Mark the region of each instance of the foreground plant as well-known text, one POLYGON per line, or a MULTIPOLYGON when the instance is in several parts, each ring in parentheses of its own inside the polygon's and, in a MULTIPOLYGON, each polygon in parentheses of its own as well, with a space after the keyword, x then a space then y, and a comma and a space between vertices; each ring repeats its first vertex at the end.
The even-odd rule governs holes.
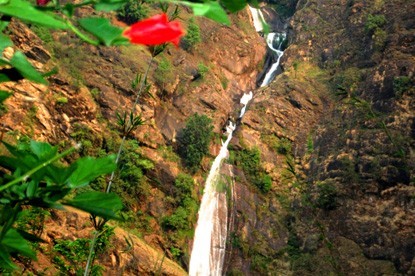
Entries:
POLYGON ((8 155, 0 156, 0 162, 3 169, 0 180, 2 184, 0 188, 0 268, 7 269, 17 268, 9 258, 13 256, 17 258, 21 255, 36 260, 36 254, 30 245, 29 241, 39 241, 39 237, 35 237, 31 234, 15 227, 15 223, 23 209, 30 206, 34 207, 64 209, 64 206, 71 206, 106 219, 118 219, 116 214, 122 207, 121 200, 114 194, 92 191, 79 194, 71 198, 66 197, 77 189, 87 185, 98 176, 112 172, 115 168, 114 155, 96 159, 89 157, 80 158, 69 166, 65 166, 59 163, 62 158, 75 151, 75 147, 59 154, 57 148, 42 142, 30 141, 13 146, 3 142, 9 153, 8 155))

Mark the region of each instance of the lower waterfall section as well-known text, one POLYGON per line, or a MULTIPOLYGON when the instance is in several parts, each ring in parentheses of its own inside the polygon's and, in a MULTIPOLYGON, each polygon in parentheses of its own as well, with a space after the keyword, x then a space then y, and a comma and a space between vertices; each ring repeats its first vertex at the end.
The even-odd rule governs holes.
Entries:
MULTIPOLYGON (((220 151, 213 163, 206 181, 200 208, 198 220, 195 232, 193 245, 189 267, 189 275, 193 276, 222 275, 226 245, 228 218, 228 213, 226 193, 219 191, 225 188, 221 187, 220 178, 220 172, 221 166, 224 160, 229 154, 227 148, 232 138, 236 125, 230 122, 226 128, 227 138, 222 144, 220 151)), ((252 91, 243 95, 240 101, 243 106, 239 118, 244 115, 248 102, 252 99, 253 95, 252 91)))

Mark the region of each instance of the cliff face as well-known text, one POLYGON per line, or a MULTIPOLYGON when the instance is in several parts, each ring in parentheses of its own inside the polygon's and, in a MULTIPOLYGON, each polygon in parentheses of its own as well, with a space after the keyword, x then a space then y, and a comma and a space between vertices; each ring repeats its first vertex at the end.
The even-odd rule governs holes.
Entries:
MULTIPOLYGON (((144 274, 159 273, 174 275, 185 274, 192 238, 192 231, 173 231, 162 229, 161 224, 163 218, 172 214, 177 207, 173 196, 175 179, 179 173, 186 172, 174 151, 177 133, 184 127, 186 119, 195 113, 205 114, 212 119, 215 133, 219 134, 243 93, 255 87, 255 77, 265 52, 265 46, 262 40, 250 25, 248 12, 244 11, 230 17, 233 22, 231 27, 222 26, 203 18, 196 19, 201 31, 202 42, 189 51, 169 46, 164 53, 156 56, 150 66, 148 78, 149 90, 140 96, 135 115, 140 115, 146 123, 128 137, 127 152, 135 158, 135 178, 127 180, 128 187, 114 185, 114 191, 124 196, 126 222, 121 226, 134 234, 116 230, 112 243, 114 247, 99 261, 109 274, 116 273, 144 274), (171 259, 180 264, 183 268, 174 263, 171 259), (133 246, 129 251, 124 249, 133 246)), ((98 155, 114 152, 120 141, 116 119, 116 113, 130 112, 137 92, 130 85, 139 73, 143 76, 151 59, 151 49, 139 46, 123 47, 94 47, 81 43, 69 33, 53 32, 42 29, 30 29, 18 22, 13 22, 10 27, 14 44, 26 53, 38 70, 45 72, 55 67, 59 72, 49 77, 50 86, 37 85, 24 80, 17 83, 5 83, 3 88, 15 93, 6 103, 7 112, 2 117, 3 139, 13 143, 25 136, 50 142, 65 148, 76 142, 82 142, 83 146, 80 152, 69 158, 85 155, 98 155)), ((53 212, 46 219, 42 236, 48 243, 41 248, 38 258, 40 262, 25 265, 30 271, 39 271, 49 267, 50 274, 56 272, 53 267, 59 265, 52 258, 57 254, 55 248, 58 240, 74 240, 78 238, 89 238, 93 229, 87 215, 53 212)), ((197 180, 194 190, 196 199, 201 192, 204 171, 193 176, 197 180)), ((221 143, 217 138, 211 148, 211 154, 216 155, 221 143)), ((190 229, 194 228, 196 212, 186 222, 190 229)), ((202 163, 205 170, 209 170, 209 157, 202 163)), ((190 16, 186 11, 181 12, 187 23, 190 16)), ((88 15, 89 9, 81 9, 79 15, 88 15)), ((96 189, 102 189, 102 181, 94 184, 96 189)), ((124 24, 113 18, 115 24, 124 24)))
POLYGON ((236 202, 238 243, 234 244, 233 260, 240 260, 231 270, 247 273, 253 268, 257 271, 305 275, 336 273, 343 274, 414 274, 414 226, 415 211, 414 162, 414 82, 415 60, 414 36, 415 20, 411 15, 415 7, 411 1, 298 1, 296 11, 289 23, 289 46, 284 55, 282 65, 284 72, 269 87, 259 90, 247 116, 239 136, 243 148, 260 147, 263 165, 273 178, 273 191, 263 196, 254 196, 252 189, 238 188, 243 202, 236 202), (287 140, 291 145, 291 151, 279 150, 287 140), (251 201, 251 211, 243 205, 251 201), (250 264, 241 260, 249 258, 250 264))

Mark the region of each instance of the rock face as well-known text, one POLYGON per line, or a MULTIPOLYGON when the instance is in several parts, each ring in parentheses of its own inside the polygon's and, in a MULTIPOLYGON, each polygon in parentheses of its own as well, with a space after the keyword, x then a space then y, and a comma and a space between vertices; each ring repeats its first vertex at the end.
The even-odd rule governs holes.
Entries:
POLYGON ((415 51, 414 46, 415 20, 412 15, 415 4, 409 1, 298 1, 297 9, 290 21, 289 44, 282 61, 284 72, 269 87, 257 91, 255 99, 243 123, 237 146, 245 148, 259 147, 263 165, 273 178, 273 191, 263 196, 254 196, 255 191, 244 190, 241 197, 251 203, 251 211, 241 203, 234 203, 238 214, 235 236, 243 241, 240 250, 234 250, 228 271, 250 273, 254 271, 265 273, 311 275, 334 273, 353 275, 371 274, 388 275, 415 274, 415 195, 414 117, 415 51), (268 135, 275 137, 277 142, 283 138, 291 142, 291 153, 281 155, 270 142, 268 135), (386 19, 383 23, 372 27, 373 17, 386 19), (277 229, 269 240, 270 229, 277 229), (274 226, 280 220, 279 228, 274 226))
MULTIPOLYGON (((65 148, 76 142, 84 142, 81 151, 70 159, 85 155, 96 155, 115 150, 113 146, 120 142, 116 114, 129 113, 136 98, 137 89, 132 88, 131 83, 139 73, 142 77, 149 65, 148 89, 141 94, 133 113, 141 116, 145 123, 127 138, 140 147, 132 152, 151 164, 152 169, 144 169, 139 174, 146 180, 128 183, 138 194, 130 193, 133 199, 127 203, 131 216, 140 218, 139 225, 129 226, 148 243, 137 242, 136 249, 126 254, 120 253, 126 245, 121 233, 116 234, 116 246, 111 254, 112 261, 108 259, 102 260, 109 274, 117 273, 182 275, 185 271, 174 263, 173 258, 185 268, 189 258, 188 251, 192 240, 187 233, 182 237, 163 230, 160 225, 164 217, 173 213, 175 206, 173 197, 175 177, 185 171, 174 151, 177 133, 183 128, 187 118, 195 113, 205 114, 212 119, 215 132, 220 136, 221 129, 243 93, 255 87, 255 77, 265 52, 265 43, 250 25, 247 12, 243 11, 230 17, 234 24, 230 27, 221 26, 204 18, 196 18, 202 31, 202 42, 189 51, 169 46, 164 53, 152 58, 150 49, 141 46, 121 47, 94 47, 80 43, 71 33, 37 31, 40 36, 47 36, 44 44, 34 32, 19 22, 13 22, 9 27, 16 49, 8 48, 4 55, 10 55, 18 49, 24 52, 37 69, 46 72, 56 66, 60 72, 48 78, 49 86, 33 84, 25 80, 15 83, 3 83, 1 88, 13 92, 13 96, 5 104, 8 111, 2 117, 2 132, 5 140, 13 143, 24 136, 49 142, 65 148), (167 64, 168 71, 161 71, 162 63, 167 64)), ((74 214, 60 213, 47 221, 45 235, 50 235, 48 249, 40 254, 40 261, 34 265, 38 270, 54 264, 47 258, 57 239, 67 239, 86 238, 93 228, 77 225, 74 214), (59 227, 59 231, 52 230, 62 224, 70 228, 59 227), (73 223, 65 223, 69 218, 73 223)), ((197 189, 202 189, 202 172, 193 177, 201 183, 196 185, 195 198, 197 189)), ((81 8, 80 15, 87 16, 91 10, 81 8)), ((217 146, 212 146, 212 155, 216 154, 217 146)), ((187 19, 190 15, 184 10, 182 15, 187 19)), ((115 187, 116 193, 125 188, 115 187)), ((209 159, 203 161, 208 168, 209 159)))

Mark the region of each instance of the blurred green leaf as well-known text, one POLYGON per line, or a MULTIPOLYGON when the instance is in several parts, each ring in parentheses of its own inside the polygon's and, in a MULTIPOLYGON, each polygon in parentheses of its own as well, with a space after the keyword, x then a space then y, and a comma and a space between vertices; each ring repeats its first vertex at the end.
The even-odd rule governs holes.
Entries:
POLYGON ((7 251, 11 252, 15 252, 32 259, 36 259, 36 254, 31 248, 29 244, 15 229, 12 228, 7 231, 5 235, 1 241, 1 245, 5 246, 7 251))
POLYGON ((91 18, 83 18, 79 20, 81 27, 92 34, 100 40, 104 45, 108 46, 115 45, 121 41, 129 41, 125 39, 122 36, 123 29, 113 26, 108 19, 104 18, 95 18, 89 17, 91 18))
POLYGON ((57 154, 57 147, 53 147, 49 144, 48 143, 31 140, 30 143, 30 147, 33 153, 41 160, 46 160, 51 158, 57 154))
POLYGON ((125 0, 103 0, 98 3, 97 2, 94 6, 97 11, 104 11, 106 12, 110 11, 117 10, 123 6, 126 2, 125 0))
POLYGON ((7 98, 11 96, 12 94, 6 91, 2 90, 0 90, 0 104, 4 102, 7 98))
POLYGON ((0 13, 21 19, 21 20, 30 22, 34 23, 48 27, 58 29, 66 29, 67 25, 63 22, 59 20, 45 11, 41 11, 32 6, 29 1, 19 0, 11 0, 6 3, 0 5, 0 13))
POLYGON ((192 8, 194 15, 199 16, 203 16, 213 20, 219 23, 225 24, 226 25, 230 25, 230 21, 225 11, 219 3, 215 1, 209 1, 202 3, 196 3, 185 1, 181 1, 177 3, 180 3, 189 6, 192 8))
POLYGON ((225 8, 231 12, 236 12, 241 10, 247 5, 247 1, 245 0, 220 0, 220 2, 225 8))
POLYGON ((106 193, 94 191, 80 194, 71 200, 62 203, 85 211, 98 216, 102 217, 106 219, 120 219, 116 214, 116 212, 120 211, 123 207, 121 199, 115 194, 111 193, 106 193))
POLYGON ((91 181, 101 175, 110 173, 116 169, 115 158, 114 154, 106 157, 102 158, 95 159, 90 157, 86 157, 79 159, 71 165, 71 167, 75 166, 76 169, 72 173, 67 181, 68 185, 72 188, 81 187, 87 185, 91 181))
POLYGON ((30 80, 38 83, 47 84, 47 83, 43 78, 41 74, 29 63, 26 57, 22 52, 18 51, 14 55, 10 60, 10 65, 11 65, 17 69, 22 76, 30 80))
POLYGON ((0 268, 8 269, 12 270, 17 268, 18 267, 14 265, 14 263, 10 260, 10 256, 7 252, 5 247, 0 244, 0 268))
POLYGON ((5 35, 0 33, 0 51, 3 52, 3 50, 7 47, 12 46, 13 44, 9 36, 5 35))

